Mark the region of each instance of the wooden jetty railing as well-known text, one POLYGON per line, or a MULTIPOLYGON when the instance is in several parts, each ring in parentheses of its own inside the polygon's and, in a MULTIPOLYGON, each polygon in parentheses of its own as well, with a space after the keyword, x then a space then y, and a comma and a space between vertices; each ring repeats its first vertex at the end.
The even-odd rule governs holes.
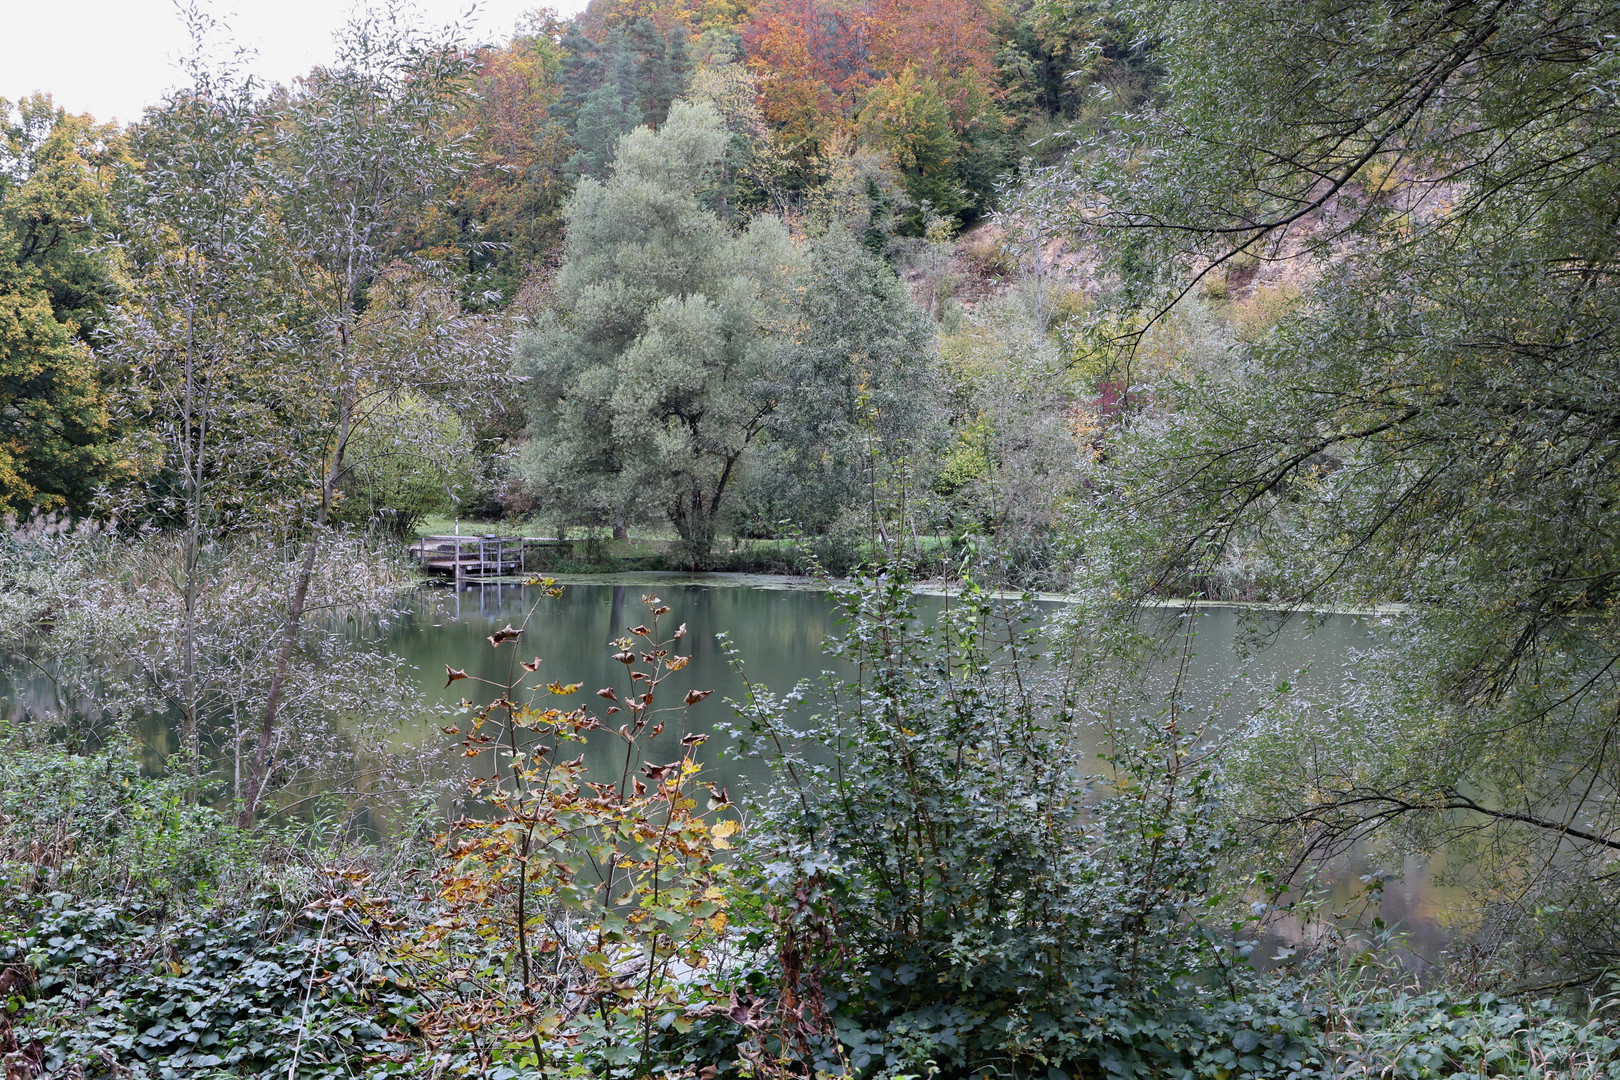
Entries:
POLYGON ((423 537, 410 545, 409 551, 424 570, 449 574, 457 580, 472 577, 485 577, 526 573, 530 548, 569 547, 568 541, 490 535, 474 536, 453 536, 437 535, 423 537))

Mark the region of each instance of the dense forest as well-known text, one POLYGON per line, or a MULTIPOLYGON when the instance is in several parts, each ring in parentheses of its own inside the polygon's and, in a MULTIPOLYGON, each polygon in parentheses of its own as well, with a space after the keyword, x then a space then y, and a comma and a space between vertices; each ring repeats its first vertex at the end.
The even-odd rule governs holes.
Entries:
POLYGON ((1620 437, 1620 11, 1581 0, 1269 5, 1236 1, 596 0, 572 19, 536 10, 508 40, 482 43, 399 4, 356 10, 325 64, 284 85, 257 82, 208 8, 180 6, 192 44, 178 86, 127 127, 67 113, 41 93, 0 106, 0 1058, 13 1077, 420 1076, 817 1080, 1620 1076, 1620 545, 1614 540, 1620 437), (426 531, 543 535, 548 562, 523 587, 525 611, 444 668, 451 709, 393 647, 412 627, 453 621, 408 545, 426 531), (837 619, 818 680, 768 687, 748 674, 758 642, 690 621, 673 571, 777 573, 824 590, 837 619), (1357 619, 1343 679, 1201 684, 1202 617, 1231 614, 1243 658, 1357 619), (530 647, 589 576, 635 571, 646 597, 612 609, 611 684, 597 690, 530 647), (1447 890, 1444 945, 1422 956, 1380 906, 1393 882, 1416 873, 1447 890))
MULTIPOLYGON (((1042 517, 1023 497, 1014 508, 979 490, 988 473, 976 381, 1014 377, 986 358, 953 290, 1002 295, 1040 253, 985 224, 1014 178, 1144 95, 1155 77, 1144 47, 1124 44, 1100 22, 977 7, 891 4, 858 9, 792 4, 699 10, 595 6, 568 22, 540 12, 508 43, 475 48, 456 32, 404 31, 397 11, 354 33, 338 63, 288 87, 266 87, 202 59, 229 31, 193 10, 194 80, 125 131, 61 112, 43 95, 7 107, 3 189, 15 363, 1 508, 158 523, 177 521, 186 485, 212 485, 211 513, 261 491, 296 499, 301 453, 333 454, 329 517, 408 536, 425 515, 528 518, 559 535, 654 526, 677 531, 688 564, 708 564, 714 538, 838 532, 840 512, 859 502, 856 387, 866 386, 892 460, 909 456, 934 500, 918 530, 939 533, 1042 517), (635 402, 611 389, 634 372, 633 341, 669 329, 648 321, 649 298, 696 293, 757 326, 635 402), (691 440, 700 462, 687 500, 624 494, 661 460, 646 442, 653 428, 683 413, 678 382, 736 362, 748 365, 691 440), (305 399, 306 416, 232 415, 249 382, 312 362, 335 331, 351 366, 328 386, 368 384, 358 400, 305 399), (409 363, 437 368, 376 380, 352 366, 361 353, 415 348, 409 363), (581 298, 600 288, 624 289, 623 310, 584 313, 581 298), (383 325, 390 304, 434 311, 435 325, 383 325), (247 448, 292 468, 279 479, 228 458, 247 448), (933 361, 941 319, 962 339, 945 369, 933 361), (630 159, 675 153, 686 169, 650 171, 630 159), (986 234, 966 263, 952 239, 977 225, 986 234), (829 440, 838 450, 802 474, 805 453, 829 440), (518 365, 489 364, 517 336, 518 365), (409 452, 381 433, 408 429, 418 445, 409 452), (945 446, 952 425, 970 434, 953 457, 945 446), (295 425, 315 442, 271 445, 295 425), (841 325, 853 306, 871 317, 868 325, 841 325), (668 266, 691 243, 704 258, 668 266), (360 176, 367 155, 389 175, 360 176), (769 261, 775 274, 736 279, 769 261), (557 333, 601 338, 563 345, 557 333), (376 339, 354 348, 350 329, 376 339)), ((1079 281, 1041 282, 1038 339, 1084 297, 1079 281)), ((1052 406, 1093 392, 1084 377, 1056 387, 1052 406)), ((988 319, 1018 324, 1017 297, 988 319)), ((846 549, 863 530, 844 522, 846 549)))

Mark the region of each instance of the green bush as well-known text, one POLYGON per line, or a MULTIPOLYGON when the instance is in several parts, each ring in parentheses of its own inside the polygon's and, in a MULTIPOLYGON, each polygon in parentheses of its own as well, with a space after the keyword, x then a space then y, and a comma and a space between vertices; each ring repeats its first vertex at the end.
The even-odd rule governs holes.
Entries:
POLYGON ((41 1037, 46 1075, 62 1075, 69 1069, 166 1080, 209 1073, 288 1078, 288 1062, 298 1054, 297 1078, 394 1075, 407 1056, 399 1053, 421 1003, 393 979, 374 940, 350 927, 341 913, 333 920, 289 914, 274 899, 232 919, 210 920, 186 916, 168 924, 142 908, 115 904, 85 904, 61 892, 43 896, 10 898, 0 908, 0 963, 32 972, 33 992, 4 1004, 22 1033, 41 1037))
MULTIPOLYGON (((755 686, 734 732, 740 750, 767 760, 775 782, 749 801, 735 868, 740 877, 705 963, 671 976, 671 998, 627 1045, 622 1029, 581 1021, 582 1037, 556 1041, 544 1076, 577 1080, 859 1078, 1096 1080, 1118 1078, 1488 1080, 1601 1080, 1620 1070, 1620 1043, 1599 1010, 1584 1020, 1548 1003, 1392 985, 1330 952, 1266 973, 1249 964, 1251 921, 1228 921, 1229 853, 1238 840, 1222 811, 1222 773, 1171 709, 1110 728, 1115 748, 1100 768, 1077 749, 1084 696, 1102 692, 1042 653, 1035 608, 971 587, 936 620, 924 620, 902 568, 893 566, 841 594, 847 629, 829 648, 858 674, 824 684, 807 719, 808 685, 779 696, 755 686)), ((479 1024, 446 1033, 443 1021, 475 979, 511 986, 512 971, 469 922, 449 927, 402 870, 426 865, 418 834, 400 836, 386 853, 394 872, 369 874, 340 850, 296 851, 263 826, 238 830, 219 811, 187 801, 177 780, 142 776, 129 755, 75 756, 44 748, 0 757, 0 1042, 5 1066, 98 1077, 254 1076, 308 1078, 405 1075, 543 1075, 479 1041, 479 1024), (433 926, 461 935, 466 960, 429 966, 399 947, 433 926), (315 873, 313 859, 353 868, 315 873)), ((577 962, 590 943, 559 933, 559 962, 577 962)), ((509 902, 495 889, 466 899, 470 911, 509 902)))
POLYGON ((735 733, 742 751, 768 761, 775 784, 752 804, 746 861, 757 895, 748 943, 764 959, 743 981, 760 1003, 737 1051, 749 1068, 871 1077, 1210 1078, 1600 1076, 1620 1060, 1620 1044, 1601 1027, 1568 1020, 1550 1002, 1527 1008, 1492 998, 1415 997, 1373 982, 1348 999, 1334 983, 1331 954, 1282 972, 1259 972, 1250 962, 1252 921, 1227 919, 1225 857, 1239 841, 1222 812, 1219 761, 1187 730, 1177 702, 1136 715, 1120 698, 1102 771, 1078 751, 1083 698, 1105 688, 1077 681, 1074 666, 1043 660, 1033 604, 999 601, 972 585, 932 624, 920 617, 903 570, 895 567, 842 594, 847 630, 828 650, 859 670, 813 696, 821 711, 798 720, 809 686, 779 697, 755 687, 735 733))
POLYGON ((460 502, 471 497, 475 481, 473 454, 463 424, 454 414, 431 408, 423 399, 407 394, 382 405, 355 429, 340 485, 344 496, 333 511, 333 520, 360 527, 372 527, 400 539, 410 537, 428 515, 450 512, 460 502))
POLYGON ((1304 1067, 1309 1058, 1309 1016, 1284 1006, 1267 1009, 1233 991, 1253 974, 1200 926, 1216 907, 1212 874, 1230 838, 1215 811, 1215 774, 1172 722, 1135 747, 1122 744, 1107 776, 1094 776, 1073 735, 1080 719, 1068 686, 1040 670, 1033 604, 1003 604, 972 587, 931 626, 919 616, 905 575, 892 570, 843 596, 849 630, 829 651, 859 668, 858 680, 830 686, 821 698, 828 711, 797 727, 784 700, 761 693, 750 704, 739 736, 745 751, 764 754, 778 777, 773 793, 756 806, 750 863, 769 902, 766 938, 796 942, 800 957, 780 967, 781 999, 819 998, 826 1022, 795 1021, 801 1046, 775 1045, 772 1054, 809 1054, 817 1068, 883 1076, 936 1070, 943 1074, 1134 1075, 1220 1063, 1252 1072, 1304 1067), (833 761, 797 749, 830 739, 833 761))
POLYGON ((9 750, 0 769, 0 890, 25 894, 59 891, 105 899, 121 898, 159 908, 173 904, 205 905, 223 890, 250 889, 261 880, 271 840, 266 834, 239 828, 228 814, 188 799, 186 779, 174 773, 156 777, 142 775, 137 755, 117 750, 79 757, 51 748, 9 750))

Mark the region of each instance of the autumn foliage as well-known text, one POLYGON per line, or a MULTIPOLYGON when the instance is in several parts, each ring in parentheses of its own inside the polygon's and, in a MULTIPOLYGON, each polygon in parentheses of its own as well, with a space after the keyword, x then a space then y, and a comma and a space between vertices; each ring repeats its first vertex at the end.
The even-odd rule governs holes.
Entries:
MULTIPOLYGON (((468 723, 446 731, 460 737, 463 754, 490 768, 470 783, 469 799, 486 811, 461 819, 436 841, 441 860, 430 899, 432 917, 402 954, 439 1004, 423 1018, 423 1034, 437 1046, 457 1045, 468 1036, 481 1065, 506 1059, 545 1069, 558 1048, 582 1043, 601 1048, 611 1064, 647 1075, 655 1032, 690 1030, 696 1018, 721 1009, 722 994, 703 976, 727 926, 729 872, 721 856, 740 827, 725 791, 698 789, 695 750, 708 736, 694 733, 681 738, 679 756, 660 765, 645 758, 652 740, 711 692, 692 689, 666 706, 659 684, 691 660, 676 652, 688 629, 659 630, 670 609, 654 596, 644 596, 649 625, 632 626, 612 646, 625 671, 624 686, 599 688, 600 710, 574 704, 582 684, 547 681, 521 653, 528 621, 489 636, 490 646, 508 656, 510 676, 500 683, 447 667, 448 682, 484 683, 480 703, 464 702, 468 723), (616 730, 623 745, 622 765, 611 776, 588 768, 583 750, 587 732, 616 730)), ((542 598, 562 592, 550 579, 538 579, 542 598)))
POLYGON ((790 137, 817 138, 859 113, 872 86, 899 78, 908 69, 943 86, 957 126, 962 128, 994 97, 992 13, 976 0, 944 0, 940 3, 924 3, 919 0, 874 0, 865 4, 847 4, 823 0, 769 0, 742 30, 749 63, 761 79, 765 115, 790 137))

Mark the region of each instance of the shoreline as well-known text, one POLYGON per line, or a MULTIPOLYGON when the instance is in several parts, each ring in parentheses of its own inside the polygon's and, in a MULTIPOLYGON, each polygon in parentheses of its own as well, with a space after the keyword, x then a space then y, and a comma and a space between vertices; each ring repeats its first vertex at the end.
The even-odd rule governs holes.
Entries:
MULTIPOLYGON (((563 572, 549 574, 492 576, 464 582, 462 588, 471 588, 481 584, 520 585, 540 575, 564 585, 667 586, 672 585, 723 588, 751 588, 769 591, 828 592, 853 584, 850 579, 825 580, 805 576, 723 571, 696 572, 684 571, 611 571, 600 573, 563 572)), ((1285 615, 1330 615, 1354 617, 1378 617, 1408 614, 1415 610, 1414 605, 1395 603, 1366 606, 1297 606, 1261 601, 1165 599, 1143 600, 1139 606, 1156 610, 1195 609, 1228 609, 1285 615)), ((1079 595, 1059 592, 1022 592, 1000 589, 990 592, 996 599, 1018 599, 1026 596, 1040 603, 1077 604, 1083 599, 1079 595)), ((961 594, 960 586, 926 581, 911 586, 915 595, 951 598, 961 594)), ((450 585, 450 583, 427 578, 425 584, 450 585)))

